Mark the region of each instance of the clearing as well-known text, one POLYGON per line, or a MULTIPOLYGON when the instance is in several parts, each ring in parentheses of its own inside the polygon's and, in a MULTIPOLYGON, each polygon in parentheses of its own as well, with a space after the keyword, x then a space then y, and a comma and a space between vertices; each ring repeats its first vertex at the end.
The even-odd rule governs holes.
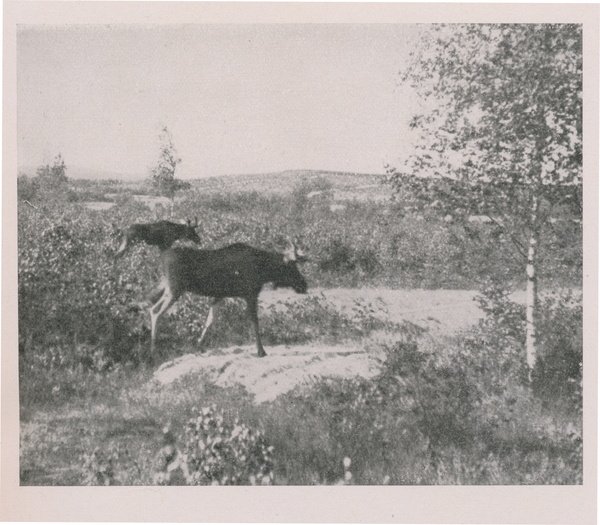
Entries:
MULTIPOLYGON (((309 385, 318 377, 351 377, 358 376, 369 378, 377 374, 383 357, 375 348, 378 341, 396 341, 397 335, 388 333, 376 333, 370 337, 368 342, 328 346, 323 345, 271 346, 266 348, 268 356, 262 359, 256 358, 256 349, 254 344, 185 355, 165 363, 153 374, 156 385, 168 386, 175 381, 194 374, 203 374, 218 386, 226 387, 241 384, 253 395, 256 403, 269 401, 299 385, 309 385)), ((321 294, 341 312, 349 312, 357 301, 371 305, 375 316, 399 323, 407 321, 426 329, 431 333, 448 335, 473 326, 483 315, 474 299, 478 292, 457 290, 394 290, 382 288, 370 289, 311 289, 310 294, 321 294)), ((264 290, 260 297, 259 317, 262 308, 279 302, 299 300, 303 297, 286 290, 264 290)), ((211 326, 211 330, 219 330, 218 322, 211 326)), ((515 300, 522 299, 519 292, 515 300)))

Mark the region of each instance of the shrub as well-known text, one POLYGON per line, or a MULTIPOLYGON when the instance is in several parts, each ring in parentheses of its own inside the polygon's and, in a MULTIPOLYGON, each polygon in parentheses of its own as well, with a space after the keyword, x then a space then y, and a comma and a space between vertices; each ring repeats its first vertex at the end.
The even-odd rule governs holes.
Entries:
POLYGON ((330 245, 326 247, 325 251, 321 256, 319 263, 319 267, 320 271, 347 274, 358 271, 359 273, 366 274, 369 278, 373 277, 381 266, 376 249, 372 247, 355 247, 343 242, 341 239, 337 238, 332 240, 330 245))
POLYGON ((179 441, 181 445, 176 445, 177 441, 173 438, 166 442, 166 460, 161 472, 155 478, 158 484, 173 484, 177 479, 189 485, 271 485, 273 480, 273 461, 272 457, 273 447, 269 446, 260 431, 251 429, 236 419, 233 423, 226 422, 222 412, 214 406, 204 408, 188 422, 184 434, 179 441))
MULTIPOLYGON (((565 402, 573 407, 581 407, 583 352, 583 311, 580 296, 576 297, 570 291, 565 294, 549 294, 541 299, 536 311, 537 359, 532 375, 532 386, 534 394, 546 402, 565 402)), ((472 357, 479 356, 482 360, 479 366, 485 366, 488 371, 486 375, 490 378, 490 371, 497 371, 496 386, 511 381, 522 385, 526 384, 527 371, 525 361, 525 306, 510 300, 504 286, 492 283, 485 287, 477 300, 486 317, 480 322, 479 330, 473 332, 465 340, 472 357)))
POLYGON ((25 201, 34 201, 37 195, 38 190, 39 186, 36 180, 30 178, 26 175, 19 175, 17 181, 17 192, 18 200, 25 201))
POLYGON ((458 345, 448 357, 419 348, 416 341, 408 336, 405 341, 383 348, 387 357, 378 376, 372 379, 320 379, 309 388, 299 388, 275 400, 263 416, 266 436, 275 447, 276 481, 288 484, 337 484, 346 476, 341 466, 345 457, 352 463, 352 482, 358 484, 467 484, 582 483, 582 463, 581 422, 576 416, 572 422, 549 422, 549 416, 528 388, 520 385, 519 362, 512 372, 498 371, 496 366, 511 360, 507 354, 496 360, 495 354, 504 352, 503 346, 494 346, 494 339, 470 339, 470 345, 462 345, 460 336, 452 343, 458 345))
POLYGON ((412 423, 412 415, 396 397, 386 397, 378 383, 357 378, 353 379, 320 379, 307 390, 299 388, 278 398, 263 415, 266 436, 275 447, 276 481, 281 484, 294 485, 337 484, 346 477, 343 467, 345 458, 350 458, 352 466, 352 482, 358 484, 381 484, 385 482, 398 483, 412 483, 421 471, 428 445, 427 440, 412 423))
POLYGON ((327 192, 330 191, 333 185, 330 181, 323 177, 318 177, 316 178, 304 178, 301 182, 297 183, 292 192, 291 198, 293 203, 293 214, 297 220, 301 220, 302 216, 306 213, 311 206, 312 202, 310 201, 316 197, 320 197, 319 201, 326 197, 327 192))
POLYGON ((105 357, 114 362, 136 358, 135 351, 145 336, 143 324, 144 313, 133 306, 141 300, 143 292, 156 278, 143 267, 139 249, 133 252, 126 266, 118 266, 112 258, 117 241, 117 231, 113 224, 99 221, 93 222, 90 217, 73 210, 66 210, 57 222, 31 211, 27 215, 23 209, 19 217, 19 341, 22 354, 59 346, 64 354, 68 349, 77 356, 85 345, 105 352, 105 357))
POLYGON ((128 445, 111 440, 105 447, 97 447, 90 453, 84 453, 81 458, 83 463, 82 468, 83 479, 82 484, 89 486, 129 486, 150 485, 154 483, 153 475, 157 465, 157 461, 150 447, 146 445, 128 445))
POLYGON ((328 254, 319 261, 319 267, 322 271, 339 272, 351 272, 356 266, 353 250, 339 239, 334 239, 329 247, 328 254))
POLYGON ((92 453, 83 455, 84 462, 83 469, 86 474, 83 484, 91 486, 108 486, 116 484, 114 468, 115 461, 119 459, 119 452, 113 449, 109 453, 105 453, 97 447, 92 453))
POLYGON ((344 458, 349 457, 352 463, 352 481, 358 484, 410 484, 427 483, 429 479, 427 471, 432 451, 449 446, 469 448, 473 435, 472 413, 478 402, 480 394, 461 369, 453 369, 435 362, 434 356, 419 351, 414 340, 386 347, 387 358, 379 375, 373 379, 321 379, 308 390, 297 389, 274 402, 265 425, 267 435, 275 446, 276 456, 287 459, 277 462, 277 478, 289 484, 337 483, 344 475, 342 468, 344 458))
POLYGON ((473 409, 481 402, 482 392, 470 374, 462 367, 462 363, 441 363, 434 354, 419 350, 416 342, 398 343, 387 351, 387 358, 379 380, 379 384, 394 385, 392 393, 399 398, 412 400, 412 410, 417 427, 433 446, 452 444, 463 447, 470 441, 473 427, 473 409))
POLYGON ((582 410, 583 325, 583 310, 581 297, 576 297, 571 293, 560 295, 551 295, 544 298, 539 308, 537 338, 539 352, 532 379, 532 387, 537 396, 549 402, 561 401, 582 410))

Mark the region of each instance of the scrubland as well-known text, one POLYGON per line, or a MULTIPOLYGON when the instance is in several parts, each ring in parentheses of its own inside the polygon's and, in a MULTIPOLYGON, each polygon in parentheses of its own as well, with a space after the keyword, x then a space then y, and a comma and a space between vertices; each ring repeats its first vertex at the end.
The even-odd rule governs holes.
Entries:
POLYGON ((524 307, 518 296, 524 285, 524 268, 493 224, 474 222, 459 224, 410 215, 389 198, 389 188, 377 180, 291 173, 283 180, 274 176, 209 185, 206 181, 155 207, 143 188, 114 181, 71 181, 69 192, 40 195, 21 184, 18 212, 20 447, 21 485, 273 484, 280 485, 339 484, 581 484, 583 479, 582 400, 582 225, 559 217, 544 234, 540 266, 539 360, 530 382, 527 377, 524 347, 524 307), (208 308, 208 300, 186 295, 161 322, 157 355, 150 355, 147 295, 158 279, 158 250, 138 244, 119 260, 114 259, 122 229, 132 223, 199 218, 198 233, 205 249, 242 241, 269 250, 282 250, 291 238, 308 251, 310 260, 301 267, 310 287, 307 297, 266 289, 258 311, 267 358, 256 359, 243 301, 226 300, 201 349, 196 345, 208 308), (159 372, 192 355, 195 368, 163 382, 159 372))

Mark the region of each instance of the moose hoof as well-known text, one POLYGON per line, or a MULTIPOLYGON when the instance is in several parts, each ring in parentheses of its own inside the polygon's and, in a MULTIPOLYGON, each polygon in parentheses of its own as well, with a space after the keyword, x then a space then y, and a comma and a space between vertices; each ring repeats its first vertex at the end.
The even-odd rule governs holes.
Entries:
POLYGON ((267 356, 266 352, 263 350, 261 351, 259 351, 257 355, 260 358, 267 356))

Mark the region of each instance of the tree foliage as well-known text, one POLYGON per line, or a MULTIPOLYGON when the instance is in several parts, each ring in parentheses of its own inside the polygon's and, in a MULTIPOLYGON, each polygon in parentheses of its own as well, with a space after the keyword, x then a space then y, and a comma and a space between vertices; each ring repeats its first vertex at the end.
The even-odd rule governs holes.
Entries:
POLYGON ((159 134, 160 150, 157 165, 151 169, 151 176, 154 189, 161 195, 173 199, 176 191, 190 186, 186 183, 175 179, 175 171, 177 166, 181 161, 173 143, 172 136, 167 127, 163 126, 159 134))
POLYGON ((409 208, 434 210, 448 216, 465 218, 469 215, 485 215, 497 225, 505 239, 509 238, 526 265, 527 283, 527 361, 531 371, 536 361, 537 266, 539 247, 544 228, 557 215, 581 223, 582 213, 582 26, 566 24, 463 24, 434 26, 427 35, 408 68, 401 73, 402 81, 411 85, 421 97, 422 112, 414 116, 409 126, 416 134, 415 152, 403 160, 399 168, 390 167, 389 172, 399 197, 409 208))
POLYGON ((52 167, 49 162, 39 167, 36 171, 37 183, 40 189, 45 192, 52 191, 50 192, 62 191, 66 190, 68 179, 66 175, 67 168, 60 152, 55 159, 52 167))
POLYGON ((57 157, 56 157, 52 166, 48 163, 45 165, 38 167, 36 173, 39 178, 43 180, 51 180, 55 184, 67 182, 66 170, 66 166, 61 154, 59 153, 57 157))
POLYGON ((581 219, 582 153, 582 43, 581 26, 571 25, 465 25, 435 26, 424 38, 424 45, 412 55, 411 65, 401 73, 401 81, 411 85, 420 96, 421 112, 413 117, 409 127, 416 133, 415 152, 388 169, 400 199, 414 208, 432 208, 457 217, 473 214, 509 221, 505 229, 526 234, 538 229, 559 206, 574 218, 581 219), (539 212, 531 214, 534 199, 539 199, 539 212))

